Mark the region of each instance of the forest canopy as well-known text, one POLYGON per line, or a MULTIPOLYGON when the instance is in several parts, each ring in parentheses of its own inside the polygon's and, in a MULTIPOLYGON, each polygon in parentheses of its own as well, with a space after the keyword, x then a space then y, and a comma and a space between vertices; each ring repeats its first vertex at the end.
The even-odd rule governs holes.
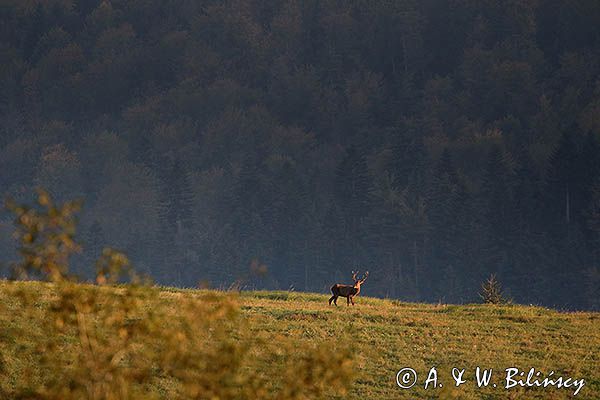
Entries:
MULTIPOLYGON (((362 293, 417 301, 476 302, 481 282, 493 273, 514 301, 578 309, 600 308, 600 3, 596 0, 447 0, 349 1, 27 0, 5 0, 0 3, 0 196, 30 202, 33 187, 45 187, 57 200, 84 199, 78 234, 84 250, 74 261, 74 271, 88 275, 104 244, 124 250, 136 266, 163 284, 195 287, 200 280, 220 288, 240 279, 246 287, 325 291, 336 281, 347 281, 355 268, 372 272, 362 293), (258 264, 265 275, 251 274, 258 264)), ((11 214, 0 213, 0 261, 15 259, 11 214)))

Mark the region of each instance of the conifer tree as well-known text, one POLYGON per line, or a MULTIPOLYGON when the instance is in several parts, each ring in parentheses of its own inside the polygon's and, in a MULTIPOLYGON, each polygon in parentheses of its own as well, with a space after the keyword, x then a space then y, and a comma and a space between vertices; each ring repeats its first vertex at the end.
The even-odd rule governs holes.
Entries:
POLYGON ((346 262, 350 265, 360 262, 364 236, 361 231, 369 211, 370 201, 369 202, 370 182, 366 160, 356 147, 350 145, 344 158, 338 167, 334 185, 335 201, 342 213, 344 224, 342 233, 344 253, 346 256, 346 262))
POLYGON ((505 302, 502 291, 501 285, 497 279, 495 274, 492 274, 482 285, 480 295, 484 302, 488 304, 500 304, 505 302))

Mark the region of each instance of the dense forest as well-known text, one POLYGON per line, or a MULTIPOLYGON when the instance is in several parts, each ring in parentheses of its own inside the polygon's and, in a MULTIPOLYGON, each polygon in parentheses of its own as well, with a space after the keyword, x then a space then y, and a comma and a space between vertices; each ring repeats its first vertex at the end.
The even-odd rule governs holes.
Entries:
MULTIPOLYGON (((358 0, 354 1, 278 0, 193 1, 189 0, 1 0, 0 13, 0 196, 30 203, 34 186, 47 188, 58 201, 83 198, 78 234, 84 250, 74 262, 74 269, 87 276, 105 244, 126 251, 138 269, 150 273, 160 284, 195 286, 202 281, 214 287, 226 287, 236 281, 249 288, 327 291, 331 283, 349 281, 351 269, 371 271, 362 293, 418 301, 477 302, 481 282, 494 272, 513 301, 577 309, 600 309, 600 2, 596 0, 358 0)), ((0 216, 0 258, 6 268, 15 256, 12 216, 4 210, 0 216)))

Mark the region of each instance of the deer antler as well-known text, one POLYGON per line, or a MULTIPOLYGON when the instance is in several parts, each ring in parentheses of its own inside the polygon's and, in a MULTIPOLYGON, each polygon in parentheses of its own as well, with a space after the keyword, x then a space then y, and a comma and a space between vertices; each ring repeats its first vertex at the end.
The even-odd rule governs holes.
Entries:
POLYGON ((361 283, 365 281, 367 280, 365 279, 367 279, 369 275, 369 271, 366 271, 366 272, 362 280, 361 279, 361 283))
POLYGON ((353 281, 357 282, 356 281, 358 280, 357 277, 359 271, 352 271, 352 277, 353 281))

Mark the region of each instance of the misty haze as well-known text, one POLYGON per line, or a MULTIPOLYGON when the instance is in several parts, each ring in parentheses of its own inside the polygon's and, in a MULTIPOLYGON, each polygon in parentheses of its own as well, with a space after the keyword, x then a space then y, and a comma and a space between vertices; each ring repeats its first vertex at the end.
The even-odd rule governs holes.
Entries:
MULTIPOLYGON (((371 272, 360 295, 419 302, 480 303, 481 284, 494 274, 508 300, 566 309, 600 308, 600 7, 598 1, 514 1, 508 7, 492 1, 293 2, 283 1, 15 1, 0 4, 0 196, 31 204, 37 187, 46 189, 56 201, 83 200, 76 237, 83 250, 71 259, 71 272, 91 280, 95 263, 106 246, 125 252, 137 270, 148 274, 160 285, 320 292, 329 296, 332 283, 351 284, 351 271, 371 272)), ((12 214, 4 209, 0 215, 0 258, 6 278, 17 255, 12 214)))

